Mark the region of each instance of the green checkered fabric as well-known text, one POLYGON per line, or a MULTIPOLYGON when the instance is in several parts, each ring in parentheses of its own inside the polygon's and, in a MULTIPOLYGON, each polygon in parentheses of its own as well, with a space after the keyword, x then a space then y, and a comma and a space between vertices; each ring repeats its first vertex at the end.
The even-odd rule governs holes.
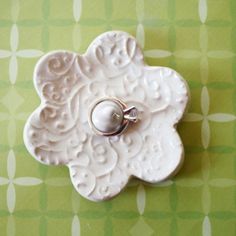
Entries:
POLYGON ((69 236, 119 235, 147 236, 151 235, 208 236, 229 236, 236 235, 236 128, 235 124, 236 104, 236 0, 79 0, 0 0, 0 236, 6 236, 69 236), (169 66, 178 71, 188 81, 191 92, 191 104, 188 112, 178 127, 186 152, 186 159, 183 167, 177 176, 153 187, 134 179, 119 196, 110 201, 102 203, 94 203, 84 199, 75 191, 70 182, 67 168, 41 165, 31 157, 23 144, 22 133, 25 122, 30 113, 39 105, 39 99, 33 86, 32 75, 35 64, 39 57, 51 50, 64 49, 83 53, 93 39, 101 33, 108 30, 124 30, 135 36, 143 49, 147 63, 151 65, 169 66))

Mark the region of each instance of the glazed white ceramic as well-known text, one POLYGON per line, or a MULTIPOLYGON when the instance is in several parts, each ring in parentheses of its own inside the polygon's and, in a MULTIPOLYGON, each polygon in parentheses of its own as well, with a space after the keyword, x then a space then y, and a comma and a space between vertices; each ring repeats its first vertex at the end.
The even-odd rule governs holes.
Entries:
MULTIPOLYGON (((58 51, 49 53, 42 57, 37 64, 34 74, 34 81, 37 92, 41 99, 41 104, 32 114, 25 125, 24 134, 25 145, 34 158, 45 164, 60 165, 68 165, 72 182, 76 190, 85 198, 95 201, 99 201, 110 198, 118 194, 124 187, 132 175, 151 183, 157 183, 176 173, 183 161, 184 149, 175 127, 185 110, 188 99, 188 90, 185 82, 177 72, 169 68, 163 67, 148 67, 144 62, 143 54, 135 39, 125 32, 112 31, 100 35, 93 41, 84 55, 65 51, 58 51), (125 102, 128 107, 135 106, 139 113, 139 121, 129 126, 127 130, 119 136, 106 137, 95 134, 88 124, 89 110, 92 104, 103 97, 115 97, 125 102)), ((99 120, 97 125, 101 128, 106 130, 112 129, 109 125, 103 127, 99 120)))

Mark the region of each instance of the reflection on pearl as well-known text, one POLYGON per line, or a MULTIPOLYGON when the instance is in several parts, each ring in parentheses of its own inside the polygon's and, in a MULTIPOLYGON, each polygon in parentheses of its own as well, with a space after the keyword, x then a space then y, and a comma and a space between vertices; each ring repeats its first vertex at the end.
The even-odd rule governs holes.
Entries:
POLYGON ((106 133, 113 133, 119 130, 121 126, 123 119, 123 112, 120 106, 116 103, 112 101, 102 101, 95 106, 92 112, 92 122, 95 128, 100 131, 106 133))

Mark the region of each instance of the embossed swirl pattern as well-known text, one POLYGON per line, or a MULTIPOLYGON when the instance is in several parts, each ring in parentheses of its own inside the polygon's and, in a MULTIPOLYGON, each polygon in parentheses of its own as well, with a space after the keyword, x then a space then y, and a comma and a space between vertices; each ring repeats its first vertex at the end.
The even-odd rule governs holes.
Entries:
POLYGON ((59 51, 50 53, 43 57, 37 64, 34 75, 35 87, 42 101, 40 106, 30 117, 25 127, 24 137, 27 148, 34 157, 42 163, 56 165, 63 164, 69 167, 72 182, 77 191, 86 198, 97 201, 112 197, 119 193, 132 175, 152 183, 160 181, 172 174, 178 169, 183 159, 183 147, 174 127, 182 116, 188 99, 187 88, 181 76, 171 69, 162 67, 148 67, 143 60, 143 55, 134 38, 123 32, 108 32, 95 39, 83 56, 71 52, 59 51), (122 99, 129 105, 134 105, 139 109, 140 119, 138 124, 129 128, 127 132, 118 137, 105 138, 95 135, 88 126, 88 109, 94 101, 106 96, 114 96, 122 99))

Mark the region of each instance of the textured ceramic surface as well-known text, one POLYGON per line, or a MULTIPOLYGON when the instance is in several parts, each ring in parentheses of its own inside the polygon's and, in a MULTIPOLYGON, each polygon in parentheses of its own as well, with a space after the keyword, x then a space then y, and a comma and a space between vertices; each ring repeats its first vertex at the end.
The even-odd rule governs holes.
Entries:
POLYGON ((46 164, 59 165, 68 165, 72 182, 77 191, 83 196, 94 201, 98 201, 110 198, 118 194, 127 183, 130 177, 134 176, 151 183, 156 183, 165 179, 177 171, 183 160, 183 146, 175 128, 176 123, 180 120, 185 110, 188 99, 188 91, 185 83, 179 74, 170 68, 160 67, 152 67, 145 65, 142 52, 135 39, 125 32, 111 31, 101 35, 94 40, 84 55, 63 51, 52 52, 41 58, 36 67, 34 74, 34 81, 36 89, 41 99, 41 104, 28 120, 25 127, 24 134, 25 144, 32 155, 39 161, 46 164), (89 114, 89 109, 94 102, 104 97, 116 97, 123 100, 129 106, 135 106, 139 112, 139 122, 131 127, 123 134, 109 138, 97 135, 91 130, 88 124, 89 114))

